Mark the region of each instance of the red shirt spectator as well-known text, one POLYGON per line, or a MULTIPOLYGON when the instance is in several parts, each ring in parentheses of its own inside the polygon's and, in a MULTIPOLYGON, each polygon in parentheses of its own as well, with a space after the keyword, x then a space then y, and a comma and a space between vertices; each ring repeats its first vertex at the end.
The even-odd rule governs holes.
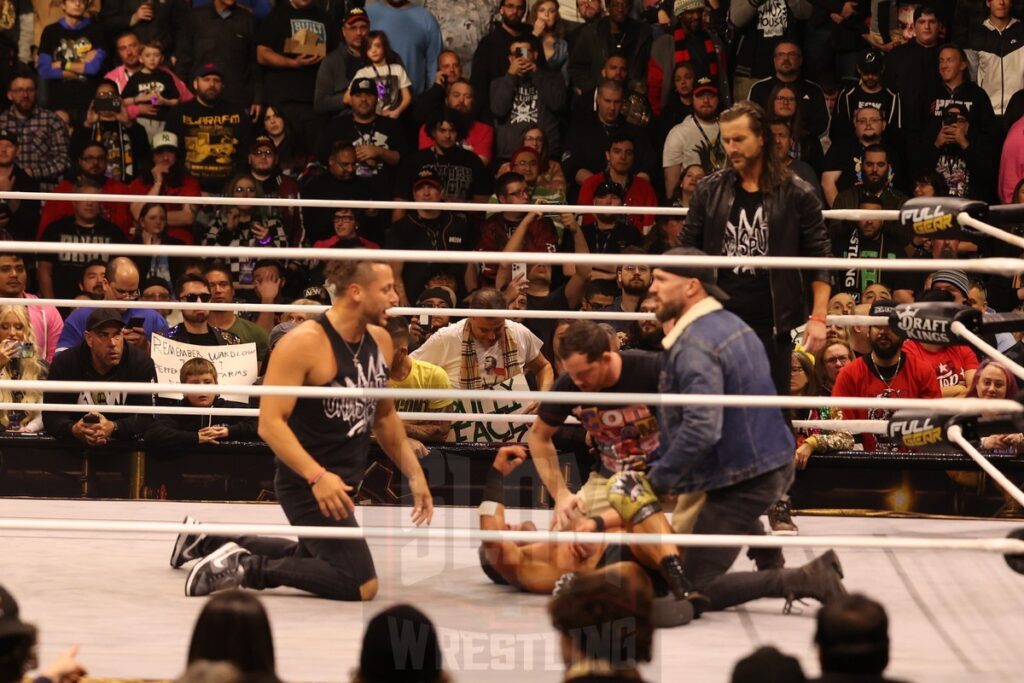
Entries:
MULTIPOLYGON (((128 238, 131 234, 134 226, 134 220, 130 211, 130 204, 123 202, 102 202, 101 207, 101 217, 120 228, 128 238)), ((73 202, 60 200, 49 200, 44 205, 36 238, 40 239, 47 228, 54 222, 65 217, 74 215, 73 202)), ((131 191, 130 186, 111 178, 105 178, 102 187, 102 194, 138 194, 131 191)), ((63 180, 54 187, 54 192, 63 193, 75 193, 74 181, 63 180)))
MULTIPOLYGON (((658 199, 653 185, 645 178, 638 176, 634 176, 629 183, 626 190, 624 206, 658 206, 658 199)), ((578 197, 578 205, 594 205, 594 191, 607 179, 607 171, 603 171, 590 176, 582 185, 578 197)), ((634 214, 625 217, 626 221, 644 235, 655 222, 654 216, 647 214, 634 214)), ((596 220, 593 214, 588 214, 583 217, 581 224, 592 224, 596 220)))
POLYGON ((903 351, 908 357, 913 357, 932 369, 939 384, 943 396, 948 397, 965 396, 979 364, 976 353, 967 345, 955 345, 944 347, 912 341, 904 342, 903 351))

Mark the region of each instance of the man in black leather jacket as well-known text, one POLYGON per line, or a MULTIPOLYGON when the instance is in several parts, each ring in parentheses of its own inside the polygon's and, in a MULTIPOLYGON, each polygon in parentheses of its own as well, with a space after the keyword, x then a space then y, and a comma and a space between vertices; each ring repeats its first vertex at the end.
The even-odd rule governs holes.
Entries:
MULTIPOLYGON (((732 166, 707 177, 697 185, 680 239, 681 246, 693 246, 711 255, 742 256, 831 256, 831 247, 822 213, 822 206, 813 188, 780 165, 770 152, 765 113, 761 107, 749 101, 740 103, 723 113, 720 119, 721 138, 732 166)), ((802 344, 812 354, 823 345, 826 331, 825 318, 832 281, 825 270, 767 269, 738 266, 717 269, 717 284, 731 296, 726 306, 751 326, 765 345, 772 367, 773 380, 780 395, 789 394, 791 332, 806 323, 802 344)))

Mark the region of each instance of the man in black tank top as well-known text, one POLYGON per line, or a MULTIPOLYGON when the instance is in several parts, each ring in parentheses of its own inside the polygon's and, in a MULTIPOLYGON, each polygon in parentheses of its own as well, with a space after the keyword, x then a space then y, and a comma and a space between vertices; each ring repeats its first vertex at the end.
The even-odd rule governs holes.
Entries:
MULTIPOLYGON (((291 525, 357 527, 350 491, 358 487, 365 470, 371 434, 409 480, 414 502, 412 517, 415 524, 429 523, 433 513, 432 498, 422 470, 405 437, 405 431, 392 401, 349 398, 266 397, 260 403, 259 433, 276 454, 275 493, 291 525)), ((332 261, 324 271, 335 301, 330 310, 290 331, 273 350, 265 380, 266 385, 386 388, 388 376, 387 359, 392 357, 391 339, 384 329, 386 309, 399 303, 390 266, 368 261, 332 261)), ((377 593, 378 583, 370 550, 364 540, 243 538, 229 539, 188 533, 178 537, 170 562, 176 568, 191 560, 201 558, 189 574, 185 589, 186 595, 204 595, 223 589, 241 587, 261 589, 288 585, 326 598, 351 601, 372 599, 377 593)))

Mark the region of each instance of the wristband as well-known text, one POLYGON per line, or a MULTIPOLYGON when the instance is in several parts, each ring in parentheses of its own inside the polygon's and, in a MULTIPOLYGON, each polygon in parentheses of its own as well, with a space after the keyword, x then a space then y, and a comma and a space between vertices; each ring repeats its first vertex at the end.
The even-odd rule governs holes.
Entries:
POLYGON ((319 471, 312 477, 306 481, 310 487, 315 486, 315 485, 323 476, 326 472, 326 468, 320 467, 319 471))
POLYGON ((490 467, 486 477, 482 500, 486 502, 491 501, 497 504, 504 504, 504 485, 502 473, 493 467, 490 467))
POLYGON ((489 500, 485 500, 479 505, 478 511, 480 516, 494 516, 497 514, 499 503, 489 500))
POLYGON ((810 315, 808 318, 809 321, 813 321, 818 322, 824 325, 827 325, 827 319, 825 316, 815 315, 810 315))
POLYGON ((595 532, 600 533, 605 531, 605 521, 601 515, 595 515, 588 518, 595 522, 596 527, 595 532))

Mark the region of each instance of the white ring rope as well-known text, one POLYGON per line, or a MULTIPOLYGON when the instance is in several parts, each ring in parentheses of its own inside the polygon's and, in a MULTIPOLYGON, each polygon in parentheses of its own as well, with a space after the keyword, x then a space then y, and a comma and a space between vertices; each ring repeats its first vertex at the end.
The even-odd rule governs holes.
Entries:
POLYGON ((1024 493, 990 462, 963 436, 961 425, 953 425, 948 428, 947 433, 948 438, 959 446, 967 455, 1007 493, 1020 505, 1024 506, 1024 493))
POLYGON ((1024 368, 994 347, 989 344, 983 339, 971 331, 959 321, 953 321, 950 326, 950 331, 968 341, 993 360, 997 361, 1013 374, 1020 380, 1024 380, 1024 368))
MULTIPOLYGON (((860 397, 816 397, 761 395, 729 395, 697 394, 692 395, 602 392, 514 391, 411 389, 217 384, 217 392, 253 396, 282 396, 294 398, 342 398, 372 400, 390 399, 535 401, 564 404, 620 405, 637 403, 664 406, 711 406, 749 408, 820 408, 823 403, 836 408, 897 410, 902 409, 975 414, 986 412, 1024 413, 1024 405, 1008 399, 952 398, 925 399, 860 397)), ((101 390, 135 394, 176 393, 198 393, 196 384, 137 382, 107 382, 36 380, 0 380, 0 390, 78 393, 87 393, 101 390)))
MULTIPOLYGON (((771 269, 811 269, 844 271, 850 269, 851 259, 837 257, 674 255, 651 255, 591 254, 528 252, 455 251, 273 247, 158 245, 4 241, 0 247, 0 252, 43 254, 92 254, 101 253, 111 256, 138 256, 161 255, 171 258, 177 257, 318 260, 365 260, 379 262, 537 264, 542 263, 551 265, 582 264, 616 266, 639 261, 654 268, 669 266, 684 266, 726 268, 742 265, 747 267, 771 269)), ((998 273, 1024 271, 1024 259, 996 257, 967 260, 947 259, 894 259, 871 258, 857 259, 858 268, 930 272, 943 269, 951 269, 972 272, 998 273)))
POLYGON ((997 228, 977 219, 965 212, 962 212, 957 215, 958 223, 972 228, 983 234, 994 237, 1024 250, 1024 237, 1012 233, 1008 231, 997 228))
MULTIPOLYGON (((799 429, 820 429, 828 431, 844 431, 854 434, 888 434, 889 420, 836 419, 832 420, 822 419, 809 419, 807 420, 791 420, 792 427, 799 429)), ((832 401, 832 397, 824 396, 821 402, 826 404, 832 401)))
POLYGON ((1009 538, 982 539, 855 536, 800 536, 796 537, 727 535, 665 534, 601 532, 483 530, 471 528, 391 527, 330 527, 269 524, 150 522, 133 521, 23 518, 0 518, 0 531, 69 532, 193 534, 203 533, 212 536, 276 536, 329 539, 389 539, 394 541, 421 540, 451 542, 489 542, 602 543, 622 545, 657 545, 668 544, 686 547, 705 547, 842 548, 876 550, 933 550, 981 552, 1007 554, 1024 554, 1024 540, 1009 538))
MULTIPOLYGON (((242 198, 207 196, 128 195, 122 194, 38 192, 10 191, 0 193, 0 199, 9 199, 35 201, 51 200, 68 201, 94 201, 102 203, 164 204, 288 207, 334 208, 391 210, 396 209, 414 210, 419 209, 455 212, 496 213, 502 212, 556 214, 569 213, 673 216, 683 218, 689 211, 683 207, 607 206, 552 204, 506 204, 494 203, 349 200, 297 198, 242 198)), ((826 209, 822 211, 822 217, 839 220, 872 220, 895 221, 900 219, 900 210, 826 209)))

